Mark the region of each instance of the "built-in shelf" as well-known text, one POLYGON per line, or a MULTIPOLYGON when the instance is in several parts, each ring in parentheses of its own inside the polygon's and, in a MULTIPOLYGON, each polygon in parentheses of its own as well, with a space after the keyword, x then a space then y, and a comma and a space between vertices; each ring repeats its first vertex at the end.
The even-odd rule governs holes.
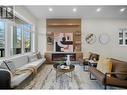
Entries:
POLYGON ((75 44, 81 44, 81 41, 75 41, 75 44))
POLYGON ((75 36, 81 36, 81 33, 75 33, 75 36))

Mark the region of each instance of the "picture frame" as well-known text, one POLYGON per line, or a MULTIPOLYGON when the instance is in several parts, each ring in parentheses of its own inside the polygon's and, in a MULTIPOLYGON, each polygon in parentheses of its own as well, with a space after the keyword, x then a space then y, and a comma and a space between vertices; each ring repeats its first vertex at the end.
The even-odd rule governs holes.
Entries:
POLYGON ((85 39, 88 44, 92 44, 96 42, 96 35, 92 33, 89 33, 86 37, 85 39))
POLYGON ((110 36, 106 33, 102 33, 104 34, 100 34, 99 38, 99 42, 102 44, 104 44, 104 45, 109 43, 110 39, 110 36))

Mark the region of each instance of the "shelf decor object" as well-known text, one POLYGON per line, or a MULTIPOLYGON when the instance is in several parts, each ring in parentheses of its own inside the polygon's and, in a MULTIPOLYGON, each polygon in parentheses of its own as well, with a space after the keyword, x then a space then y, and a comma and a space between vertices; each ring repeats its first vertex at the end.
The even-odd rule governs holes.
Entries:
POLYGON ((110 36, 108 34, 104 33, 100 35, 99 38, 99 42, 102 44, 107 44, 110 40, 110 36))
POLYGON ((85 39, 88 44, 92 44, 96 42, 96 35, 92 33, 89 33, 86 37, 85 39))

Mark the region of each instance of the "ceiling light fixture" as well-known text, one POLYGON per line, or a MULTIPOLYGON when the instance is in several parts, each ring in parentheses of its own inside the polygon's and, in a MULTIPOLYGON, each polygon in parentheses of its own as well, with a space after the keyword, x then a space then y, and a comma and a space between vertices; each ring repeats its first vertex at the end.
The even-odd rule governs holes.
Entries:
POLYGON ((54 10, 51 8, 49 8, 49 11, 52 12, 54 10))
POLYGON ((76 12, 78 10, 75 8, 73 8, 73 12, 76 12))
POLYGON ((99 12, 101 11, 101 8, 97 8, 96 11, 99 12))
POLYGON ((126 8, 122 8, 121 7, 120 12, 124 12, 126 8))

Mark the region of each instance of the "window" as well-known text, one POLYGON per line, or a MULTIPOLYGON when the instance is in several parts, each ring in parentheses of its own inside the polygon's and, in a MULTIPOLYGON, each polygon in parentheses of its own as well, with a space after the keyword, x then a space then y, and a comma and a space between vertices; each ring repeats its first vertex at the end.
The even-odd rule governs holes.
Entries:
POLYGON ((0 57, 4 57, 5 55, 5 23, 1 21, 0 22, 0 57))
POLYGON ((32 51, 31 50, 31 35, 32 31, 31 33, 32 29, 32 25, 29 24, 18 18, 17 19, 16 17, 15 22, 13 29, 13 52, 14 56, 16 54, 21 54, 23 52, 24 53, 32 51))
POLYGON ((30 24, 26 24, 23 26, 24 34, 24 43, 25 49, 24 47, 24 52, 30 52, 31 50, 31 25, 30 24))
POLYGON ((32 25, 29 24, 22 20, 18 18, 11 20, 1 20, 0 18, 0 58, 3 57, 8 57, 13 55, 20 54, 24 53, 31 52, 32 49, 31 44, 33 42, 32 39, 32 25))
POLYGON ((24 34, 25 46, 25 52, 30 52, 31 50, 31 32, 29 32, 25 31, 24 34))
POLYGON ((122 46, 127 46, 127 28, 123 28, 119 29, 119 45, 122 46))
POLYGON ((16 54, 21 54, 22 46, 22 32, 20 27, 14 27, 13 30, 13 52, 14 56, 16 54))

